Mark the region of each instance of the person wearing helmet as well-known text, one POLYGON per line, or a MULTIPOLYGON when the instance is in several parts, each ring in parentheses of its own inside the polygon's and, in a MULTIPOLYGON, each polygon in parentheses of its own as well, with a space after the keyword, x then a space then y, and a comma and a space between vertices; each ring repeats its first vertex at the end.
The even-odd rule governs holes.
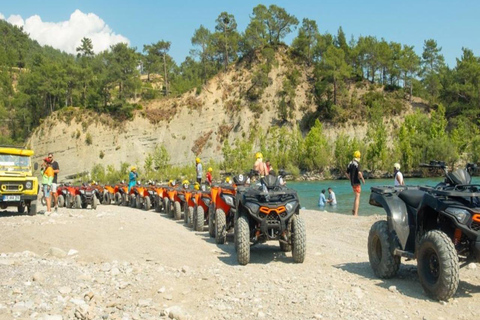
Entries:
POLYGON ((211 186, 212 184, 212 174, 211 174, 213 170, 211 167, 209 167, 207 172, 206 175, 206 182, 209 183, 207 184, 211 186))
POLYGON ((395 163, 394 166, 394 185, 397 186, 404 185, 404 182, 403 175, 400 171, 400 165, 399 163, 395 163))
POLYGON ((134 186, 135 186, 138 176, 138 173, 136 171, 136 167, 132 166, 129 175, 128 193, 129 191, 130 193, 130 189, 134 186))
POLYGON ((355 195, 354 203, 352 213, 354 216, 358 216, 358 212, 360 199, 361 187, 361 182, 365 185, 365 181, 361 171, 360 164, 361 153, 358 150, 353 153, 353 160, 349 164, 347 168, 346 175, 350 181, 355 195))
POLYGON ((202 170, 203 172, 201 160, 198 156, 196 159, 196 177, 197 181, 200 185, 201 182, 202 176, 202 170))
POLYGON ((199 189, 200 191, 200 184, 197 182, 195 182, 194 187, 194 189, 198 191, 199 189))
POLYGON ((174 187, 175 185, 175 181, 173 180, 169 180, 168 185, 170 187, 174 187))
POLYGON ((263 161, 263 157, 262 153, 258 152, 256 154, 256 161, 255 161, 253 169, 259 172, 260 176, 263 177, 269 174, 269 171, 267 167, 263 161))
POLYGON ((184 189, 188 189, 189 185, 190 184, 188 180, 183 180, 182 185, 184 189))

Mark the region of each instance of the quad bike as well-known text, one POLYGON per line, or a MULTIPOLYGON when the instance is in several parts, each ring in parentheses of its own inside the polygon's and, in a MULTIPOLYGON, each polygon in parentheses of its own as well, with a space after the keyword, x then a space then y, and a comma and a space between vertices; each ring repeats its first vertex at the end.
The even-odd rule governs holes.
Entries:
POLYGON ((285 252, 292 251, 293 260, 297 263, 303 263, 306 255, 306 232, 304 220, 299 216, 300 202, 296 191, 285 186, 281 185, 280 177, 286 173, 280 171, 280 176, 274 176, 272 171, 271 174, 261 178, 259 182, 239 191, 236 198, 237 213, 235 217, 235 247, 239 264, 244 265, 248 264, 250 260, 250 247, 256 244, 265 242, 271 240, 279 241, 281 250, 285 252))
POLYGON ((81 208, 85 209, 86 208, 90 205, 92 209, 96 209, 99 203, 99 198, 98 200, 99 193, 97 189, 90 185, 86 184, 81 184, 83 185, 78 188, 78 193, 75 197, 75 203, 77 208, 81 208))
POLYGON ((197 191, 196 190, 188 189, 188 184, 185 189, 185 185, 184 184, 185 191, 184 189, 185 201, 183 204, 184 210, 183 209, 184 215, 184 222, 187 226, 192 227, 193 225, 193 218, 195 205, 195 195, 197 191))
POLYGON ((165 210, 168 216, 169 217, 173 218, 175 215, 179 216, 176 220, 182 219, 181 218, 181 213, 180 200, 177 194, 178 191, 176 186, 175 183, 169 183, 169 185, 167 188, 167 196, 166 200, 164 197, 165 208, 167 208, 165 210), (174 204, 177 203, 177 205, 174 204))
POLYGON ((137 181, 137 184, 131 187, 129 194, 130 203, 130 207, 140 209, 143 207, 144 198, 143 198, 145 187, 142 186, 140 181, 137 181))
POLYGON ((152 207, 152 203, 154 205, 157 192, 157 188, 153 182, 149 183, 147 187, 144 188, 142 197, 143 199, 142 204, 143 202, 143 209, 147 211, 149 211, 152 207))
POLYGON ((108 205, 112 203, 113 200, 115 203, 115 187, 110 185, 105 185, 103 188, 102 200, 101 203, 104 204, 108 205))
POLYGON ((458 169, 450 173, 443 162, 433 161, 429 164, 420 166, 432 169, 442 169, 445 174, 445 181, 434 187, 412 186, 400 186, 372 187, 369 203, 374 206, 383 207, 387 216, 387 220, 378 221, 372 225, 368 239, 368 250, 370 264, 376 276, 385 279, 394 277, 398 272, 402 257, 409 259, 417 259, 417 270, 420 282, 427 295, 434 299, 446 301, 455 294, 459 283, 459 268, 471 262, 480 262, 480 185, 471 184, 470 172, 475 169, 474 165, 468 164, 466 169, 458 169))
MULTIPOLYGON (((180 186, 177 190, 177 194, 176 195, 178 199, 175 199, 174 204, 174 219, 179 221, 182 217, 182 212, 183 214, 186 210, 187 211, 187 215, 185 216, 184 214, 184 222, 187 223, 188 218, 188 201, 191 201, 191 191, 189 188, 189 181, 185 179, 182 183, 181 188, 180 186)), ((193 217, 193 206, 192 208, 192 219, 193 217)))
POLYGON ((105 188, 97 183, 95 182, 94 182, 91 184, 92 188, 96 190, 96 194, 98 201, 99 199, 99 204, 106 204, 108 203, 104 202, 104 198, 105 188))
POLYGON ((115 204, 120 205, 127 206, 129 202, 128 191, 128 185, 124 182, 126 181, 122 181, 121 183, 115 185, 114 188, 114 196, 115 204))
POLYGON ((211 201, 211 195, 210 190, 203 190, 197 191, 194 195, 195 205, 193 215, 193 229, 196 231, 202 231, 206 223, 208 226, 209 217, 209 208, 211 201))
POLYGON ((66 201, 68 192, 69 192, 66 184, 59 184, 57 188, 57 195, 58 203, 58 207, 65 207, 66 205, 66 201))
POLYGON ((227 182, 212 185, 211 190, 211 201, 209 211, 209 216, 208 223, 210 236, 215 238, 216 244, 224 244, 226 241, 226 237, 228 232, 234 228, 236 209, 235 199, 237 192, 237 187, 242 186, 246 181, 246 176, 241 174, 233 178, 236 184, 231 184, 227 182))
POLYGON ((167 191, 167 187, 165 186, 160 186, 162 185, 155 187, 154 206, 156 212, 165 212, 166 207, 165 206, 164 200, 168 197, 167 191))
MULTIPOLYGON (((76 207, 76 195, 80 195, 79 186, 74 186, 70 184, 68 184, 63 187, 67 191, 65 195, 65 207, 69 208, 73 208, 76 207)), ((81 209, 81 204, 80 206, 77 207, 81 209)), ((80 200, 80 205, 81 203, 81 201, 80 200)))

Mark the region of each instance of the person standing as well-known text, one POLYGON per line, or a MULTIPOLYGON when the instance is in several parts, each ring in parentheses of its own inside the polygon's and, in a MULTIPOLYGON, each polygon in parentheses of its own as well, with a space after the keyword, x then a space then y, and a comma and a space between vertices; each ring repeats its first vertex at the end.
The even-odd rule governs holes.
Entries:
POLYGON ((395 163, 394 166, 394 184, 395 186, 399 186, 404 185, 404 182, 403 175, 400 171, 400 165, 399 163, 395 163))
POLYGON ((255 161, 253 169, 257 171, 259 173, 260 177, 264 177, 269 174, 269 171, 266 165, 263 161, 263 157, 262 153, 258 152, 256 154, 256 161, 255 161))
POLYGON ((318 204, 319 207, 324 207, 326 203, 326 199, 325 194, 326 190, 324 189, 323 189, 320 194, 318 204))
POLYGON ((361 171, 360 164, 361 153, 358 150, 354 152, 353 159, 349 164, 347 168, 346 175, 349 180, 350 180, 353 191, 355 195, 354 203, 352 213, 354 216, 358 216, 358 212, 360 200, 361 186, 361 182, 365 185, 365 181, 361 171))
POLYGON ((52 185, 54 177, 54 171, 53 169, 49 158, 44 158, 44 162, 42 166, 43 170, 42 177, 42 183, 44 190, 43 189, 44 195, 46 200, 47 210, 45 213, 47 216, 51 214, 51 197, 52 185))
POLYGON ((53 155, 53 153, 48 153, 48 158, 51 164, 54 174, 54 179, 53 177, 51 192, 53 193, 54 205, 55 211, 58 211, 58 201, 57 186, 58 188, 57 176, 59 172, 59 166, 58 162, 54 160, 53 155))
POLYGON ((328 203, 332 206, 336 205, 337 204, 336 197, 335 193, 333 192, 332 188, 329 187, 328 189, 329 195, 328 199, 325 201, 328 203))
POLYGON ((197 157, 196 160, 196 179, 199 184, 201 184, 201 182, 203 171, 202 173, 203 169, 202 166, 201 159, 197 157))
POLYGON ((136 167, 132 166, 129 175, 128 192, 129 193, 131 188, 136 185, 136 182, 138 177, 138 173, 136 171, 136 167))
POLYGON ((213 170, 210 166, 206 174, 206 182, 207 182, 209 186, 211 186, 213 181, 212 178, 212 174, 211 174, 213 170))

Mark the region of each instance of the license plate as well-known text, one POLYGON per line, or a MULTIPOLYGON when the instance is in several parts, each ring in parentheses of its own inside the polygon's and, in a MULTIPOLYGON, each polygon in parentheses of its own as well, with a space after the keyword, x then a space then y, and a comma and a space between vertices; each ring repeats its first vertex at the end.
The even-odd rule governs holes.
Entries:
POLYGON ((3 197, 3 201, 20 201, 20 195, 4 195, 3 197))

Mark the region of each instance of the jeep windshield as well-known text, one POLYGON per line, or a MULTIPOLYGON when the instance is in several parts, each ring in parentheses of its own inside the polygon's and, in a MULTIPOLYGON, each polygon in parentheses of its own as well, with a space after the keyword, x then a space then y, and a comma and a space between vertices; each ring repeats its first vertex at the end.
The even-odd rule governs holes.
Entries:
POLYGON ((30 172, 31 168, 31 158, 28 156, 14 155, 8 154, 0 154, 0 171, 9 172, 30 172))

